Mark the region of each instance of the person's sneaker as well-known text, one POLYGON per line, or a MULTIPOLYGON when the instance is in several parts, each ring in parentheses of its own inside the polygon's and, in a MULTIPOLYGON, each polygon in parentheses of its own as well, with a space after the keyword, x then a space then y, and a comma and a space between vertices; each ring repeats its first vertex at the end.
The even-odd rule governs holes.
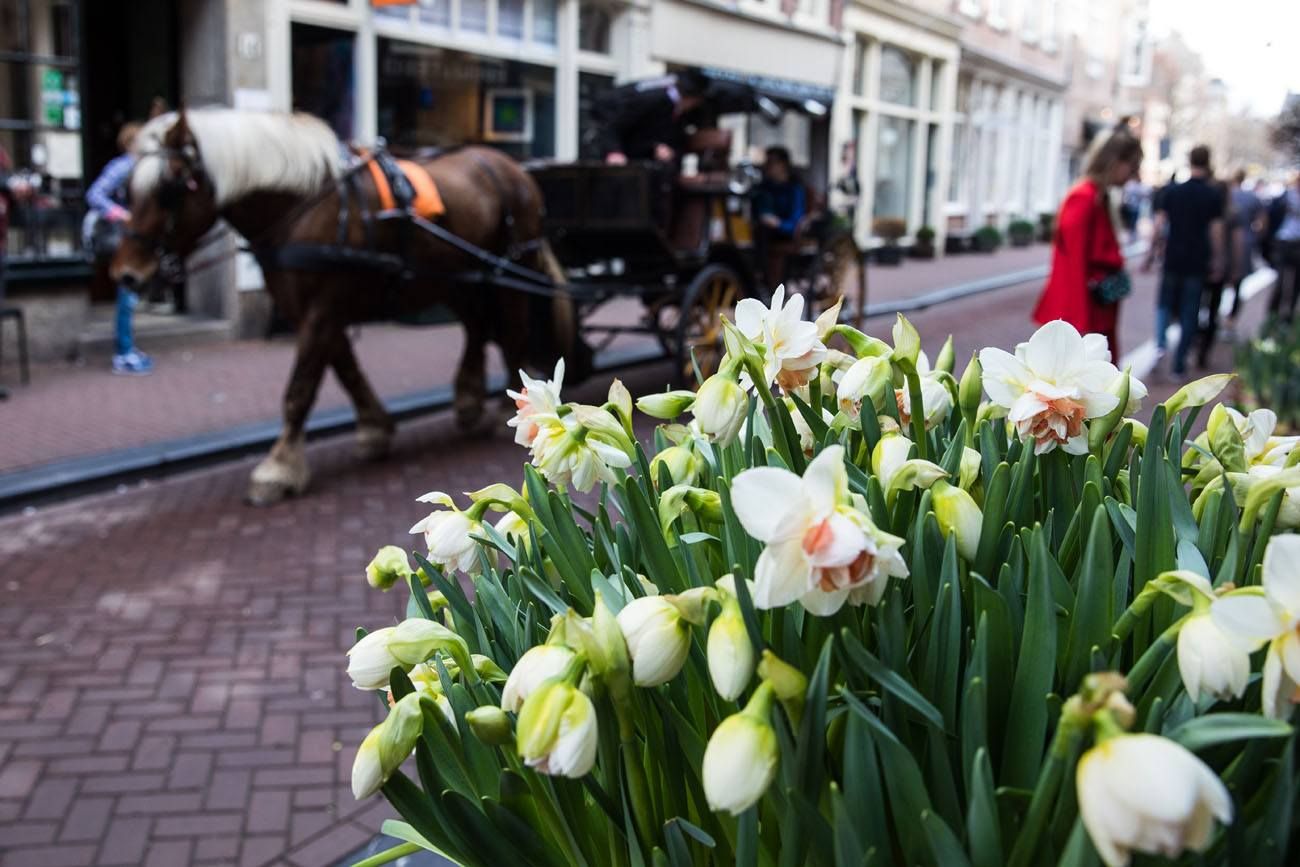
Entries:
POLYGON ((152 372, 153 368, 152 359, 137 350, 133 350, 128 353, 114 356, 112 362, 113 373, 129 375, 146 375, 152 372))

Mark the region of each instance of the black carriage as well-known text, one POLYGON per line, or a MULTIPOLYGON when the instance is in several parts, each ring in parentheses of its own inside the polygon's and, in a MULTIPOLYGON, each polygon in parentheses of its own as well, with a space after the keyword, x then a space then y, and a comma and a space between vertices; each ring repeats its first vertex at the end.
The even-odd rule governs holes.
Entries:
MULTIPOLYGON (((730 142, 725 132, 711 128, 695 134, 687 161, 698 162, 698 170, 683 175, 667 164, 638 163, 616 166, 594 161, 534 166, 531 171, 542 190, 546 206, 545 233, 563 271, 583 338, 597 351, 622 333, 647 333, 655 336, 674 363, 677 378, 686 384, 715 370, 722 353, 722 317, 733 318, 735 305, 745 296, 768 300, 774 287, 765 285, 750 214, 748 191, 758 173, 751 167, 728 168, 725 161, 730 142), (637 297, 643 304, 640 322, 597 323, 593 314, 613 301, 637 297)), ((842 319, 859 324, 866 306, 866 274, 862 255, 849 229, 822 209, 813 207, 778 254, 784 258, 786 291, 804 293, 810 317, 844 297, 842 319)))

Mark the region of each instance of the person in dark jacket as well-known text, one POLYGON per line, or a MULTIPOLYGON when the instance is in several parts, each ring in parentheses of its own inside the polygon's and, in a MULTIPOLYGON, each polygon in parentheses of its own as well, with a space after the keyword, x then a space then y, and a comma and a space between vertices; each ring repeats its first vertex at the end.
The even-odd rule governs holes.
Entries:
POLYGON ((760 263, 764 262, 765 274, 772 288, 785 279, 785 268, 789 245, 806 213, 806 196, 803 184, 794 174, 789 151, 785 147, 775 146, 766 149, 763 168, 763 179, 754 189, 753 210, 760 263))
POLYGON ((604 160, 609 164, 622 165, 631 160, 654 160, 670 164, 679 158, 686 145, 687 128, 705 103, 708 80, 698 69, 689 69, 672 76, 630 84, 611 90, 599 97, 592 109, 592 119, 597 128, 597 146, 604 160))

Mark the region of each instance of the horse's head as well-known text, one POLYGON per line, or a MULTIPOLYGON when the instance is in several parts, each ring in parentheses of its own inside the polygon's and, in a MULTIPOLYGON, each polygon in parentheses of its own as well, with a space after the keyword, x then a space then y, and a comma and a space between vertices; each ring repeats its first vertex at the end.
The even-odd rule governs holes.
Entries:
POLYGON ((135 146, 138 158, 130 183, 130 218, 125 235, 111 262, 110 275, 115 281, 139 284, 147 280, 155 273, 162 258, 169 255, 184 257, 194 250, 200 237, 209 230, 219 217, 213 183, 205 168, 198 144, 183 110, 174 115, 165 115, 151 121, 140 133, 135 146))

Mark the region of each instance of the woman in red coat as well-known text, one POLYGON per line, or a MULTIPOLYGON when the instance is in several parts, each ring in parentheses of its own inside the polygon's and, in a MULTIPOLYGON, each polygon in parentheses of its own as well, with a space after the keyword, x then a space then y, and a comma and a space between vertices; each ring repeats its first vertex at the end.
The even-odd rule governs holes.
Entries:
POLYGON ((1123 269, 1124 263, 1113 218, 1108 190, 1120 187, 1135 173, 1142 159, 1141 143, 1125 128, 1120 128, 1098 143, 1089 156, 1085 175, 1068 193, 1057 216, 1050 275, 1033 315, 1038 324, 1060 319, 1072 324, 1080 333, 1099 333, 1107 337, 1113 358, 1118 358, 1117 329, 1119 302, 1101 303, 1091 294, 1090 285, 1123 269))

